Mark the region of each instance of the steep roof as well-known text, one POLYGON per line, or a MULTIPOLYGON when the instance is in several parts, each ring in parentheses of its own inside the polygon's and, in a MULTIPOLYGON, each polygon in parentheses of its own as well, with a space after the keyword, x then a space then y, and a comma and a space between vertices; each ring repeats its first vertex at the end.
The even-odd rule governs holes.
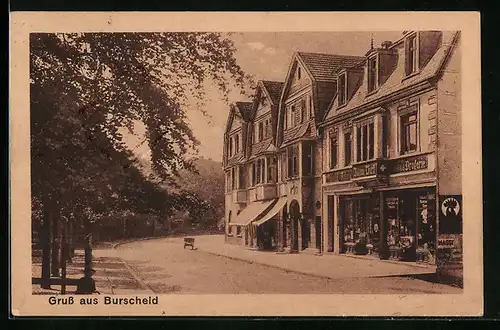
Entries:
POLYGON ((251 102, 235 102, 235 105, 238 110, 241 117, 244 121, 248 121, 251 119, 251 115, 253 107, 253 103, 251 102))
POLYGON ((324 120, 328 120, 360 107, 368 103, 384 97, 434 77, 437 76, 444 61, 451 50, 455 40, 458 36, 458 32, 448 31, 442 31, 442 42, 441 46, 417 75, 406 77, 405 68, 405 60, 404 56, 399 56, 397 65, 394 70, 385 82, 379 88, 376 93, 370 94, 367 93, 367 82, 364 76, 361 87, 359 87, 353 96, 346 105, 339 109, 337 97, 336 96, 325 115, 324 120))
POLYGON ((365 61, 365 57, 359 56, 352 56, 331 54, 302 52, 297 52, 297 54, 313 77, 317 81, 330 82, 334 82, 336 79, 335 73, 345 67, 351 67, 357 65, 361 62, 365 61))
POLYGON ((262 81, 262 83, 267 92, 271 98, 272 103, 276 105, 279 104, 281 94, 284 84, 283 82, 271 81, 262 81))

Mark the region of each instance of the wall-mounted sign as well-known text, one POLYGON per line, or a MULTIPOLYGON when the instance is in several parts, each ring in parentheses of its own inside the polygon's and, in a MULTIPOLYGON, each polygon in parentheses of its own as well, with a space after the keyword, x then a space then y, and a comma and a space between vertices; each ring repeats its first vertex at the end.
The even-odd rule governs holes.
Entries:
POLYGON ((395 160, 393 164, 393 173, 399 173, 427 169, 428 163, 427 155, 419 155, 417 156, 400 159, 395 160))
POLYGON ((371 163, 362 164, 354 166, 353 171, 353 175, 352 175, 354 178, 367 176, 376 175, 377 173, 377 162, 369 162, 371 163))
POLYGON ((352 176, 352 169, 348 169, 344 170, 327 173, 325 176, 326 180, 327 183, 334 182, 338 182, 347 181, 351 180, 352 176))
POLYGON ((462 234, 462 195, 439 195, 439 234, 462 234))

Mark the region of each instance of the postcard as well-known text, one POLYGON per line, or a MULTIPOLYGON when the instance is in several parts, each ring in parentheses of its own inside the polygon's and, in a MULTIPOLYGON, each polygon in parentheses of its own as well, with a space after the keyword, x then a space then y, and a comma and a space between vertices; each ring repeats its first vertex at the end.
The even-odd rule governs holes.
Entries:
POLYGON ((11 14, 10 105, 10 172, 11 314, 18 316, 477 316, 483 315, 482 189, 480 61, 480 16, 472 12, 16 12, 11 14))

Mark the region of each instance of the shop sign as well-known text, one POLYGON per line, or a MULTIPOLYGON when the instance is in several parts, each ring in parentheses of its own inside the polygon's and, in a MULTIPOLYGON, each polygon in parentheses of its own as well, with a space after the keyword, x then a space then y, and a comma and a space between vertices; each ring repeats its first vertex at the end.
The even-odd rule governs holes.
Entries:
POLYGON ((439 195, 439 234, 462 234, 462 195, 439 195))
POLYGON ((327 173, 326 176, 326 182, 338 182, 347 181, 351 180, 352 176, 352 170, 350 169, 345 169, 347 170, 343 170, 327 173))
POLYGON ((427 155, 418 155, 420 156, 415 156, 407 158, 402 159, 398 159, 394 161, 393 169, 393 173, 399 173, 427 169, 428 163, 427 155))
POLYGON ((353 169, 353 176, 354 178, 367 176, 376 175, 377 173, 377 162, 371 162, 371 163, 356 165, 353 169))

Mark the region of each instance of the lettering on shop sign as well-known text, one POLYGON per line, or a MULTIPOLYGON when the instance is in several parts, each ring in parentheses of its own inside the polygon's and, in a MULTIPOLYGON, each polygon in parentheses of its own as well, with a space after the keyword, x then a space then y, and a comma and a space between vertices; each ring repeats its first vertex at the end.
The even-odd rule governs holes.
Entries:
POLYGON ((353 176, 354 178, 367 176, 376 175, 377 173, 377 163, 375 162, 374 162, 366 164, 356 165, 353 170, 353 176))
POLYGON ((428 162, 427 155, 418 155, 420 156, 416 156, 408 158, 395 160, 393 168, 393 173, 399 173, 412 171, 416 171, 420 170, 427 169, 428 165, 428 162))
POLYGON ((346 169, 348 170, 344 170, 332 172, 326 174, 326 182, 338 182, 347 181, 351 180, 352 176, 352 170, 350 169, 346 169))

